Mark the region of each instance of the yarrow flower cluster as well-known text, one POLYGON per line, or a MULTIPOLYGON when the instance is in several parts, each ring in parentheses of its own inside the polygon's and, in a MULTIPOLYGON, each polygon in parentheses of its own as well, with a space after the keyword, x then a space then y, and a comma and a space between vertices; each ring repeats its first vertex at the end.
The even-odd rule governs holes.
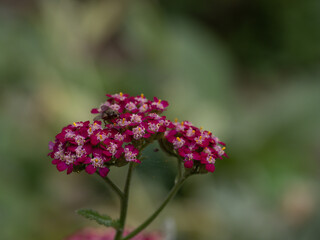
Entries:
POLYGON ((189 121, 179 122, 176 120, 174 124, 174 128, 166 130, 165 135, 166 140, 172 144, 173 148, 178 154, 184 163, 185 168, 192 168, 195 164, 201 168, 205 167, 206 171, 210 172, 214 172, 215 168, 214 164, 217 158, 222 159, 223 156, 227 157, 226 153, 224 152, 225 148, 225 143, 221 142, 217 137, 213 136, 210 131, 206 131, 201 128, 200 129, 194 126, 189 121))
POLYGON ((140 157, 142 151, 147 145, 155 140, 159 141, 161 147, 168 153, 176 156, 184 163, 184 167, 188 169, 193 169, 195 173, 213 172, 215 169, 215 163, 216 159, 220 159, 224 156, 227 157, 223 143, 209 131, 197 128, 187 121, 181 122, 177 121, 173 122, 160 115, 165 111, 168 106, 168 102, 154 97, 153 101, 149 100, 142 94, 139 96, 133 97, 126 94, 120 93, 112 95, 107 94, 108 99, 97 108, 93 108, 90 112, 97 115, 92 123, 88 121, 84 122, 75 122, 63 128, 61 132, 56 135, 55 141, 49 143, 50 154, 48 155, 53 159, 52 163, 56 166, 59 171, 67 170, 68 174, 74 171, 79 171, 84 170, 90 174, 97 172, 103 177, 107 176, 111 166, 123 166, 130 162, 141 163, 140 157))
POLYGON ((225 144, 210 132, 194 126, 188 121, 171 121, 161 114, 168 108, 168 102, 155 97, 149 101, 143 94, 135 97, 121 93, 112 95, 107 94, 108 99, 97 108, 93 108, 90 112, 96 115, 93 121, 75 122, 63 128, 61 132, 55 136, 55 141, 48 144, 51 151, 48 155, 52 158, 52 162, 60 172, 67 170, 67 174, 84 170, 89 174, 98 173, 115 192, 120 197, 120 219, 114 220, 108 216, 89 209, 79 210, 79 214, 98 223, 108 227, 112 227, 117 231, 98 234, 93 231, 80 233, 69 238, 69 240, 83 239, 126 240, 132 239, 141 240, 156 240, 159 235, 151 235, 141 234, 142 230, 154 220, 188 177, 195 174, 214 172, 216 160, 227 156, 225 152, 225 144), (177 158, 178 162, 178 169, 175 183, 169 195, 156 211, 138 227, 130 232, 124 231, 127 211, 130 181, 134 166, 141 163, 142 159, 141 155, 144 148, 154 141, 158 142, 161 148, 168 154, 177 158), (123 191, 107 177, 111 167, 120 167, 129 164, 127 176, 123 191))

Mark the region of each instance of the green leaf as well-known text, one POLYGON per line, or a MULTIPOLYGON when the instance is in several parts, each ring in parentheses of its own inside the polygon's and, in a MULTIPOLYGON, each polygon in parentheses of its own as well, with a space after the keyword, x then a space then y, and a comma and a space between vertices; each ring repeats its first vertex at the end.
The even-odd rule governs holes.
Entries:
POLYGON ((76 211, 78 214, 86 218, 91 220, 95 220, 98 224, 103 225, 109 227, 118 228, 119 226, 118 220, 112 220, 112 218, 106 215, 102 215, 100 214, 96 211, 89 209, 81 209, 76 211))

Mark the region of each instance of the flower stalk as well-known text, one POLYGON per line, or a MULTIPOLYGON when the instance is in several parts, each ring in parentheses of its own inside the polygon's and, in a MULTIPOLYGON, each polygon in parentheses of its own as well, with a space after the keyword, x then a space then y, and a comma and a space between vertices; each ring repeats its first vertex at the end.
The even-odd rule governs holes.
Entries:
POLYGON ((150 217, 148 218, 139 226, 129 234, 121 240, 127 240, 131 239, 147 227, 161 212, 175 195, 180 188, 183 184, 187 178, 188 177, 183 177, 179 179, 173 187, 166 198, 162 203, 150 217))
POLYGON ((123 199, 124 195, 124 194, 115 183, 112 182, 110 178, 106 177, 104 178, 102 177, 105 182, 109 185, 120 198, 121 199, 123 199))
POLYGON ((121 240, 124 230, 125 223, 126 219, 128 206, 129 194, 131 180, 132 176, 133 169, 133 165, 132 161, 129 165, 129 167, 125 184, 123 197, 121 199, 121 209, 119 223, 119 228, 118 228, 116 233, 115 240, 121 240))

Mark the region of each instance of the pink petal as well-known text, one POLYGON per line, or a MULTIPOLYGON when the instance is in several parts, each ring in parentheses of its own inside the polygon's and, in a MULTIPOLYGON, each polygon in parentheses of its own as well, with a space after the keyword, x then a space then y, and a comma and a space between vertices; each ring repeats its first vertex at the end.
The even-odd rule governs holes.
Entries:
POLYGON ((193 161, 185 161, 184 163, 184 167, 187 168, 192 168, 193 166, 193 161))
POLYGON ((68 166, 63 162, 59 162, 61 163, 57 164, 57 167, 58 171, 65 171, 63 170, 67 169, 68 166))
POLYGON ((158 131, 159 132, 165 132, 166 131, 166 127, 165 126, 161 126, 158 131))
POLYGON ((168 105, 169 105, 167 101, 163 100, 162 99, 161 104, 162 104, 164 108, 168 107, 168 105))
POLYGON ((96 136, 92 136, 91 139, 91 144, 95 146, 96 145, 100 142, 97 138, 96 136))
POLYGON ((121 151, 120 149, 116 152, 115 157, 116 158, 120 158, 122 154, 123 150, 121 151))
POLYGON ((57 159, 53 159, 55 160, 52 160, 52 164, 56 165, 57 164, 61 161, 57 159))
POLYGON ((77 146, 72 145, 68 147, 67 146, 67 150, 72 152, 76 152, 75 151, 77 147, 77 146))
POLYGON ((180 156, 185 157, 186 153, 184 151, 185 148, 182 148, 178 149, 178 152, 180 156))
POLYGON ((107 145, 112 141, 108 138, 106 139, 102 142, 106 145, 107 145))
POLYGON ((125 133, 127 135, 133 135, 133 132, 130 130, 126 130, 125 133))
POLYGON ((201 155, 199 153, 195 152, 193 154, 193 159, 196 160, 201 160, 201 155))
POLYGON ((99 148, 94 148, 93 151, 93 156, 96 157, 101 157, 102 155, 103 150, 99 148))
POLYGON ((68 174, 72 173, 73 169, 73 165, 72 164, 68 166, 67 173, 68 174))
POLYGON ((96 114, 99 113, 98 109, 97 108, 93 108, 91 111, 92 114, 96 114))
POLYGON ((84 159, 82 160, 84 164, 89 164, 91 162, 91 158, 89 157, 84 157, 86 158, 82 158, 84 159))
POLYGON ((93 153, 92 152, 92 146, 89 144, 85 144, 84 147, 85 150, 87 154, 93 153))
POLYGON ((213 164, 206 164, 206 170, 209 172, 214 172, 215 170, 215 165, 213 164))
POLYGON ((89 164, 91 165, 87 165, 86 169, 85 169, 88 174, 94 174, 96 171, 96 169, 93 165, 89 164))
POLYGON ((110 171, 109 168, 100 168, 99 171, 100 176, 105 177, 106 177, 109 171, 110 171))
POLYGON ((105 155, 110 157, 111 156, 113 155, 108 151, 103 151, 102 153, 105 155))

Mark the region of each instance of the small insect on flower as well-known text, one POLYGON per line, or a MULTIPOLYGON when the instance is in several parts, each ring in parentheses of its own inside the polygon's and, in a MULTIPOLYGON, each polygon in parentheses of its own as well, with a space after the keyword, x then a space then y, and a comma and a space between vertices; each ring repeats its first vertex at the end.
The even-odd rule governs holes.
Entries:
POLYGON ((110 121, 111 120, 119 117, 120 115, 121 114, 117 111, 107 106, 103 105, 101 108, 102 111, 94 118, 94 122, 95 121, 102 119, 106 121, 110 121))

